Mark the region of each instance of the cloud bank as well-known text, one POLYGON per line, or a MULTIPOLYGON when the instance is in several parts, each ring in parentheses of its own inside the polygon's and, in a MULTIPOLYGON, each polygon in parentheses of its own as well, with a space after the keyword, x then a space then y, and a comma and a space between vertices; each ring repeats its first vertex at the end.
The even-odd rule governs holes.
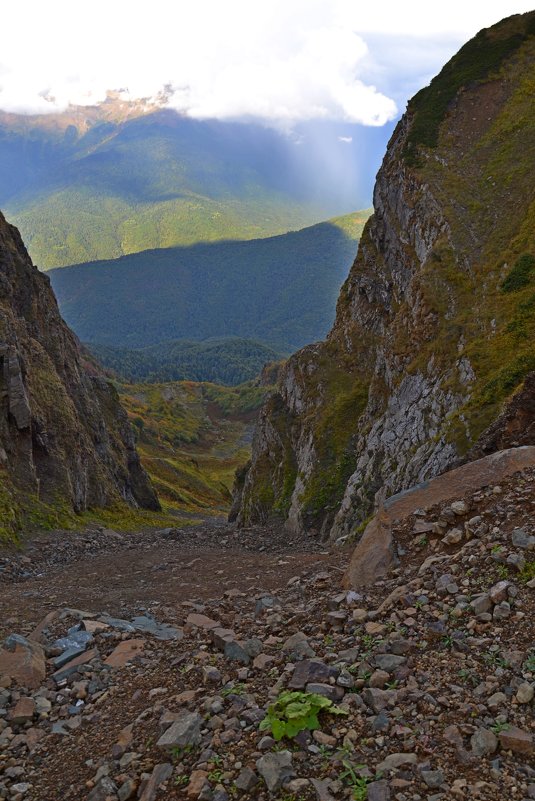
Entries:
POLYGON ((187 0, 152 0, 150 4, 136 0, 96 0, 84 5, 65 0, 20 0, 4 13, 5 36, 0 54, 0 108, 14 112, 45 113, 64 109, 69 104, 91 105, 104 99, 108 90, 122 90, 125 98, 155 97, 167 86, 168 105, 195 118, 240 119, 250 117, 286 127, 305 120, 333 120, 379 127, 395 117, 414 87, 425 84, 460 44, 480 29, 510 14, 529 10, 532 1, 495 0, 472 4, 451 0, 444 9, 420 0, 378 0, 373 4, 356 3, 352 0, 231 0, 187 0), (393 42, 404 57, 392 59, 393 42))

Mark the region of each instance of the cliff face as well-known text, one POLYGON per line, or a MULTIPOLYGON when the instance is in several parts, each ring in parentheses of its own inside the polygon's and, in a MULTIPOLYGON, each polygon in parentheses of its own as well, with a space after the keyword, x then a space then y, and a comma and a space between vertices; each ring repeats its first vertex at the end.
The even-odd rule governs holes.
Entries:
MULTIPOLYGON (((390 142, 374 191, 374 214, 364 230, 356 261, 340 294, 335 324, 326 342, 312 345, 294 355, 284 368, 277 392, 265 404, 255 436, 252 463, 236 492, 241 501, 238 519, 242 524, 279 514, 290 529, 311 530, 336 537, 357 531, 380 499, 442 472, 466 457, 535 367, 535 121, 532 104, 535 88, 535 12, 507 19, 470 41, 429 85, 411 101, 390 142)), ((487 452, 501 437, 486 435, 481 439, 487 452)))
POLYGON ((0 530, 14 528, 26 513, 37 519, 47 505, 79 512, 91 507, 105 506, 122 499, 131 505, 158 510, 159 503, 139 460, 129 422, 115 391, 102 376, 86 370, 77 340, 62 320, 48 279, 32 265, 17 229, 9 225, 0 213, 0 530))

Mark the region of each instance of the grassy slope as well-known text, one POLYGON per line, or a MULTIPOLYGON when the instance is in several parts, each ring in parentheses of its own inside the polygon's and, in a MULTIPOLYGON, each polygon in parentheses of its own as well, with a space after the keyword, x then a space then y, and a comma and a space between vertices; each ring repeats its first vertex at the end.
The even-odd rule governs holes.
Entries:
POLYGON ((156 488, 164 511, 173 514, 182 512, 225 513, 229 509, 235 470, 249 459, 253 422, 268 389, 250 383, 231 388, 192 382, 171 382, 151 385, 139 384, 119 386, 122 401, 137 432, 137 445, 143 464, 149 473, 156 488))
MULTIPOLYGON (((418 167, 445 208, 457 246, 456 254, 438 244, 433 261, 422 280, 422 288, 430 307, 438 312, 440 321, 437 335, 416 357, 411 369, 416 369, 433 354, 436 361, 446 366, 457 357, 458 341, 465 339, 465 352, 476 374, 476 381, 467 405, 451 419, 449 435, 464 452, 496 415, 505 399, 520 386, 526 373, 535 369, 535 269, 526 269, 520 282, 509 279, 535 258, 535 188, 533 166, 535 162, 535 118, 533 114, 535 42, 535 13, 509 19, 486 34, 490 49, 497 59, 490 69, 485 59, 486 99, 478 99, 481 110, 486 102, 493 104, 492 93, 507 92, 507 100, 489 126, 479 136, 472 130, 474 121, 469 112, 471 97, 478 98, 478 85, 465 92, 465 112, 440 119, 436 143, 441 159, 428 159, 418 167), (463 252, 468 254, 473 268, 468 271, 459 268, 463 252), (451 163, 456 163, 455 171, 447 168, 451 163), (516 46, 511 57, 512 41, 516 46)), ((482 43, 478 37, 475 52, 481 53, 482 43)))
POLYGON ((355 255, 357 238, 370 212, 364 211, 277 237, 246 242, 199 244, 189 248, 153 250, 128 256, 115 261, 84 264, 50 272, 50 276, 65 319, 83 341, 132 348, 178 339, 203 339, 233 336, 257 340, 286 353, 325 335, 332 323, 339 288, 355 255))

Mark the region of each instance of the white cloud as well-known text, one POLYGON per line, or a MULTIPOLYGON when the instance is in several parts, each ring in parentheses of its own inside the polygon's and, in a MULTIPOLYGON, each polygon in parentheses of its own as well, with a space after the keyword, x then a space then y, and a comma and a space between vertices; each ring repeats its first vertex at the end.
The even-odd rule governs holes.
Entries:
POLYGON ((338 136, 338 139, 340 142, 349 144, 353 142, 353 137, 351 136, 338 136))
POLYGON ((454 0, 440 6, 419 0, 377 0, 373 4, 344 0, 200 0, 150 0, 96 0, 84 5, 69 0, 21 0, 4 10, 3 22, 6 33, 0 54, 0 107, 6 110, 44 112, 63 108, 70 103, 89 104, 104 99, 106 90, 124 88, 132 98, 155 96, 168 83, 174 90, 169 104, 193 117, 229 119, 251 116, 288 127, 301 120, 328 119, 379 126, 396 116, 398 105, 406 100, 405 88, 425 81, 443 64, 444 38, 448 39, 447 53, 478 30, 513 12, 528 10, 531 1, 495 0, 471 4, 454 0), (410 35, 415 46, 405 52, 403 60, 393 64, 388 43, 410 35))

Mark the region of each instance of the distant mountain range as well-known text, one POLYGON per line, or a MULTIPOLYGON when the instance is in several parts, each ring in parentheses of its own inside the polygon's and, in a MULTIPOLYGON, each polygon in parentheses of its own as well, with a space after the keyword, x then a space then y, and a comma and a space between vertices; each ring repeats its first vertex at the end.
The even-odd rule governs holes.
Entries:
MULTIPOLYGON (((370 211, 362 211, 297 231, 274 237, 249 241, 206 243, 185 247, 151 250, 108 261, 95 262, 52 270, 49 274, 64 317, 84 342, 118 348, 134 349, 167 343, 156 360, 163 372, 153 371, 152 379, 165 380, 173 377, 164 366, 169 356, 169 341, 235 337, 260 343, 286 355, 304 344, 324 337, 333 322, 337 296, 355 256, 358 239, 370 211)), ((126 365, 134 360, 123 353, 99 350, 104 362, 125 374, 119 359, 126 365)), ((198 373, 179 377, 198 378, 198 373)), ((129 373, 139 380, 143 375, 129 373)))
POLYGON ((110 94, 107 101, 95 107, 72 107, 63 113, 35 116, 0 113, 0 203, 10 220, 19 226, 34 262, 42 269, 111 258, 155 248, 187 246, 200 241, 237 240, 270 236, 306 226, 369 202, 371 185, 392 126, 363 129, 348 137, 349 126, 319 123, 304 125, 290 135, 257 124, 193 120, 157 106, 128 102, 110 94))

